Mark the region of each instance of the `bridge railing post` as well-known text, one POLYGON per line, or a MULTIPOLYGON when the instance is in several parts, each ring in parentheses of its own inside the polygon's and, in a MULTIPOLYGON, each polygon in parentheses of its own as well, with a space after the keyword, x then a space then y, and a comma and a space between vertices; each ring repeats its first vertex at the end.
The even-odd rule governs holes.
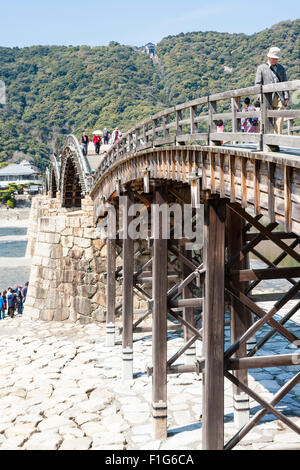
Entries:
POLYGON ((157 125, 157 121, 158 120, 154 119, 152 121, 152 127, 153 125, 152 130, 153 144, 154 146, 155 141, 157 138, 157 133, 156 129, 157 125))
POLYGON ((191 106, 190 109, 190 133, 193 134, 197 133, 198 131, 198 125, 199 124, 195 123, 195 119, 197 116, 197 106, 191 106))
POLYGON ((180 125, 180 121, 182 120, 182 111, 180 110, 176 110, 176 136, 178 136, 182 135, 183 129, 182 125, 180 125))
POLYGON ((136 149, 137 151, 140 147, 140 128, 136 128, 135 130, 136 140, 136 149))
POLYGON ((164 138, 168 138, 169 136, 169 129, 166 127, 169 121, 169 117, 170 116, 166 115, 164 116, 163 117, 163 136, 164 138))
POLYGON ((288 135, 292 135, 294 134, 293 129, 294 120, 292 119, 288 119, 287 122, 287 131, 288 135))
POLYGON ((237 118, 237 112, 241 111, 240 110, 240 97, 234 97, 236 98, 231 98, 232 118, 232 131, 233 133, 237 133, 241 131, 241 123, 240 119, 237 118))
POLYGON ((147 145, 148 141, 148 136, 146 135, 147 131, 147 127, 149 127, 145 124, 143 124, 143 135, 144 145, 147 145))
POLYGON ((127 139, 127 144, 128 152, 130 153, 132 149, 132 144, 133 138, 131 137, 133 137, 129 132, 127 139))
MULTIPOLYGON (((215 101, 210 101, 209 99, 208 103, 209 117, 209 122, 210 134, 212 133, 216 133, 217 131, 217 125, 213 115, 217 112, 217 102, 215 101)), ((210 139, 209 145, 216 145, 218 146, 221 145, 221 141, 217 141, 213 140, 210 139)))
POLYGON ((268 116, 268 111, 273 109, 272 108, 272 98, 273 94, 271 93, 264 93, 261 89, 261 105, 262 123, 263 145, 263 150, 267 151, 270 150, 270 146, 265 144, 264 139, 264 135, 273 134, 274 132, 274 120, 268 116))

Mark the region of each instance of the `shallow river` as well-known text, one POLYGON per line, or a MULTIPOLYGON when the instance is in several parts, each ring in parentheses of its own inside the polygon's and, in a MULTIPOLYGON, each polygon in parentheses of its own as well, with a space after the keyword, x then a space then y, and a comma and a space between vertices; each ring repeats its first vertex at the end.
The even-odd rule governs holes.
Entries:
POLYGON ((28 265, 30 263, 25 261, 25 257, 27 242, 24 238, 27 233, 27 228, 19 227, 0 227, 0 292, 4 289, 14 286, 17 284, 22 285, 29 280, 30 269, 28 265))

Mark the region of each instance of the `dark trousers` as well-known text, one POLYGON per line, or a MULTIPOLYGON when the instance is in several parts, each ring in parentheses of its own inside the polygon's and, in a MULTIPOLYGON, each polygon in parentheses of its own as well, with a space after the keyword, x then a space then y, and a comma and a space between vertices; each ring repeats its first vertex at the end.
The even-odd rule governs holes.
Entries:
POLYGON ((8 315, 11 317, 15 316, 14 315, 15 308, 13 307, 8 307, 8 315))
POLYGON ((86 156, 88 152, 88 144, 82 144, 83 151, 83 155, 86 156))
POLYGON ((99 154, 100 150, 100 143, 98 142, 96 143, 95 144, 95 150, 96 154, 99 154))
POLYGON ((103 139, 104 144, 108 144, 109 142, 109 137, 108 136, 104 136, 103 139))

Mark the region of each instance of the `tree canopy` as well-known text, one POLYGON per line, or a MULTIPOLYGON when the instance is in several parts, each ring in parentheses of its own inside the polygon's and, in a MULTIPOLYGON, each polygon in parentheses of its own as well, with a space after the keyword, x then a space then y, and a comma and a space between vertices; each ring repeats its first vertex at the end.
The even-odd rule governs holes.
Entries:
POLYGON ((193 32, 164 38, 157 46, 158 60, 154 60, 137 48, 123 45, 113 41, 107 47, 71 46, 35 46, 23 48, 0 48, 0 79, 6 83, 7 103, 0 106, 0 163, 10 160, 17 151, 33 159, 34 163, 42 170, 48 165, 50 154, 60 149, 67 134, 74 133, 79 137, 83 131, 91 132, 95 129, 112 128, 117 126, 124 132, 137 122, 167 107, 218 91, 249 86, 253 84, 257 65, 264 61, 269 47, 276 45, 282 49, 283 56, 282 63, 286 66, 289 80, 299 78, 299 34, 300 20, 282 22, 257 34, 251 35, 210 32, 193 32))

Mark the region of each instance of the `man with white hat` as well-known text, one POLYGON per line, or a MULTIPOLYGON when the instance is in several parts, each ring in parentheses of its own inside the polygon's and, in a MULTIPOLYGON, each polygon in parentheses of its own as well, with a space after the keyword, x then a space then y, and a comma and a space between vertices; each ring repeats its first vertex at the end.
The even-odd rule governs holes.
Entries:
MULTIPOLYGON (((257 70, 256 78, 255 83, 258 85, 265 85, 278 83, 287 81, 287 77, 285 68, 280 64, 278 62, 281 57, 281 50, 277 47, 271 47, 267 55, 268 59, 268 62, 259 66, 257 70)), ((281 110, 289 105, 289 93, 286 91, 281 91, 273 94, 272 105, 273 110, 281 110)), ((274 130, 275 134, 282 134, 283 118, 276 118, 274 121, 274 130)))

